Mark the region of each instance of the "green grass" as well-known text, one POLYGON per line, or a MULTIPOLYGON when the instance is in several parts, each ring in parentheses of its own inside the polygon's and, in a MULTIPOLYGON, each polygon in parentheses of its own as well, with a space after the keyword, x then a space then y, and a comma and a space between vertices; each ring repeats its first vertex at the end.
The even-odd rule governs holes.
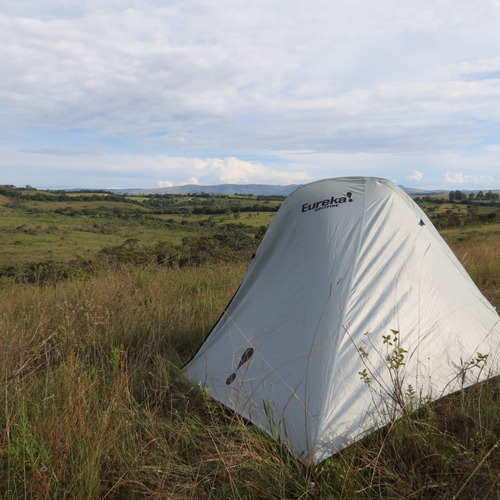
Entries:
POLYGON ((154 213, 153 209, 139 205, 150 200, 146 197, 128 197, 112 196, 101 193, 66 193, 61 201, 55 193, 32 190, 13 190, 22 197, 12 198, 0 194, 0 238, 1 268, 48 261, 67 262, 77 259, 93 259, 102 248, 117 246, 130 239, 134 239, 144 246, 150 246, 160 241, 165 241, 177 246, 181 245, 183 238, 195 235, 209 236, 227 224, 241 223, 254 228, 267 227, 275 212, 252 212, 221 214, 192 214, 193 203, 212 202, 228 209, 235 204, 253 204, 267 208, 279 202, 257 202, 253 197, 219 197, 190 201, 191 197, 176 195, 173 199, 167 198, 163 199, 168 209, 179 213, 154 213), (85 200, 91 196, 100 198, 96 200, 85 200), (33 199, 38 195, 44 199, 33 199))
POLYGON ((440 233, 450 246, 462 246, 487 241, 493 242, 500 238, 500 223, 493 223, 491 224, 475 225, 441 230, 440 233))
POLYGON ((162 214, 154 215, 154 217, 164 220, 173 220, 177 222, 187 221, 188 222, 213 221, 215 225, 219 225, 241 223, 253 227, 268 226, 272 220, 276 212, 241 212, 236 215, 232 214, 217 214, 213 215, 203 214, 162 214))
POLYGON ((272 220, 275 214, 274 212, 243 212, 237 217, 232 216, 218 218, 220 223, 224 223, 239 222, 251 226, 255 227, 264 226, 268 226, 272 220))
POLYGON ((124 202, 108 201, 103 196, 103 199, 98 201, 74 201, 70 200, 66 201, 35 201, 27 202, 22 205, 28 209, 42 209, 45 211, 54 211, 58 209, 68 208, 72 208, 77 211, 86 210, 97 210, 109 208, 124 209, 128 210, 132 209, 144 212, 150 212, 150 210, 141 206, 124 202))
MULTIPOLYGON (((189 226, 172 227, 161 224, 152 224, 145 220, 110 218, 101 218, 78 216, 74 217, 47 213, 26 214, 13 211, 6 211, 0 215, 0 249, 2 256, 1 265, 6 266, 13 266, 31 262, 40 262, 51 260, 66 262, 80 257, 92 258, 104 247, 120 245, 127 239, 135 238, 145 245, 150 245, 159 241, 167 241, 179 245, 184 237, 193 234, 193 228, 189 226)), ((203 228, 195 228, 196 232, 203 233, 203 228)))

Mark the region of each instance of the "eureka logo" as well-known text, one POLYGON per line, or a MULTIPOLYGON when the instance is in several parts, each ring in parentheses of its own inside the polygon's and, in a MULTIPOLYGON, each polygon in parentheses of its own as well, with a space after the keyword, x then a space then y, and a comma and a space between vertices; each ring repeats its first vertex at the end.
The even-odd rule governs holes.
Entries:
POLYGON ((353 201, 351 192, 347 192, 345 196, 337 197, 331 196, 331 198, 318 201, 311 203, 306 203, 302 205, 302 211, 303 213, 311 210, 316 211, 322 210, 328 208, 337 207, 341 204, 348 202, 352 202, 353 201))

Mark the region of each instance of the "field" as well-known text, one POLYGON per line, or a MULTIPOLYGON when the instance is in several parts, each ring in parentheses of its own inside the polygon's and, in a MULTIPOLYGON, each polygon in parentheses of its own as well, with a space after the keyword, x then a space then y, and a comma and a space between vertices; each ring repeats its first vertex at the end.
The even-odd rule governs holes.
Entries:
POLYGON ((88 268, 89 261, 94 265, 103 260, 102 255, 122 261, 153 260, 161 255, 177 260, 202 263, 212 257, 233 251, 252 253, 283 199, 278 197, 228 196, 207 195, 189 196, 176 195, 140 197, 120 196, 97 192, 81 193, 56 193, 0 186, 0 247, 2 258, 0 265, 0 278, 32 279, 34 268, 44 269, 44 275, 50 274, 50 269, 67 275, 76 270, 80 273, 88 268))
MULTIPOLYGON (((216 199, 218 206, 193 204, 181 197, 164 201, 163 209, 148 207, 152 199, 112 200, 103 194, 70 195, 75 200, 36 199, 37 192, 12 193, 7 190, 1 193, 0 210, 2 265, 0 286, 1 372, 4 382, 0 405, 0 497, 7 499, 32 498, 419 498, 500 498, 500 385, 495 380, 411 412, 384 429, 323 463, 306 467, 289 455, 285 448, 212 400, 203 390, 188 383, 179 370, 198 348, 241 282, 254 251, 280 200, 216 199), (220 213, 192 213, 200 206, 220 213), (105 197, 111 206, 101 205, 95 196, 105 197), (253 204, 255 210, 231 210, 253 204)), ((497 206, 490 207, 488 221, 477 220, 470 210, 460 215, 452 206, 441 232, 488 299, 500 308, 500 224, 495 218, 497 206), (459 223, 450 225, 456 214, 459 223)))

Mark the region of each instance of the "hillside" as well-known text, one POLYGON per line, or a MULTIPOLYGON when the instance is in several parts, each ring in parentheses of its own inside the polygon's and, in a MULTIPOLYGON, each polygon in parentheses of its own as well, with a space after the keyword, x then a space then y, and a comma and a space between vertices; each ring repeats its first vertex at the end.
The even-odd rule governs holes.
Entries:
POLYGON ((199 185, 187 185, 147 189, 119 189, 110 191, 122 194, 139 194, 143 195, 154 194, 185 194, 202 193, 228 195, 233 195, 238 194, 260 196, 287 196, 300 185, 290 185, 284 186, 276 185, 254 184, 232 184, 210 185, 199 185))
MULTIPOLYGON (((5 381, 0 400, 0 497, 9 500, 22 498, 203 499, 359 498, 472 499, 500 498, 500 382, 494 380, 431 404, 424 399, 422 409, 406 408, 401 418, 324 462, 307 467, 290 455, 284 446, 213 400, 208 392, 188 382, 180 369, 194 354, 241 283, 256 247, 284 197, 204 195, 119 195, 106 192, 49 192, 5 186, 0 187, 0 344, 0 370, 5 381)), ((500 309, 500 207, 495 200, 468 199, 457 202, 425 196, 418 199, 488 300, 500 309)), ((477 368, 487 368, 487 357, 478 353, 477 368)))
MULTIPOLYGON (((251 254, 255 249, 255 241, 259 241, 284 199, 284 195, 236 195, 201 193, 183 194, 119 194, 106 191, 42 191, 27 187, 0 186, 0 250, 2 254, 0 276, 32 275, 39 264, 44 268, 74 263, 78 269, 78 262, 92 262, 106 254, 108 258, 137 260, 152 259, 154 255, 173 254, 178 261, 207 259, 218 252, 222 253, 221 244, 229 252, 239 239, 246 244, 251 254)), ((492 224, 500 218, 500 201, 487 193, 480 199, 470 195, 457 196, 455 191, 453 201, 449 201, 449 195, 412 195, 439 228, 467 227, 485 223, 492 224)), ((243 187, 232 185, 231 190, 243 187)), ((73 273, 67 269, 62 274, 73 273)))
MULTIPOLYGON (((138 188, 122 189, 113 189, 108 191, 120 194, 134 194, 138 195, 159 194, 183 194, 204 193, 230 195, 238 194, 260 196, 270 196, 274 195, 283 196, 287 196, 301 185, 289 185, 283 186, 279 185, 257 184, 232 184, 210 185, 199 185, 191 184, 189 185, 175 186, 159 188, 143 189, 138 188)), ((403 190, 409 194, 422 196, 427 195, 437 195, 446 192, 442 190, 425 190, 414 188, 410 188, 400 185, 403 190)))

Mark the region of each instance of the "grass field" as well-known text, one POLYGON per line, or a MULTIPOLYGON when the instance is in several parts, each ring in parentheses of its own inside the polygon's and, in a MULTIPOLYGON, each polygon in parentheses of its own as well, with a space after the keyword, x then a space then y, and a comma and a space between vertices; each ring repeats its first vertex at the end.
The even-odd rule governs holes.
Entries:
POLYGON ((445 230, 441 232, 445 240, 451 247, 471 277, 491 303, 500 311, 500 282, 498 278, 500 275, 500 224, 485 224, 487 225, 477 226, 466 228, 457 228, 445 230))
POLYGON ((166 240, 177 244, 181 242, 183 237, 192 232, 182 227, 176 228, 144 224, 140 221, 103 218, 73 217, 56 214, 39 213, 35 214, 14 213, 0 214, 0 246, 3 266, 11 266, 29 262, 37 262, 49 260, 67 261, 80 257, 87 258, 93 256, 103 247, 118 245, 131 238, 136 238, 145 244, 149 244, 157 241, 166 240))
POLYGON ((0 268, 47 261, 67 262, 76 259, 88 259, 94 257, 102 248, 116 246, 133 239, 146 246, 165 241, 180 246, 184 238, 196 235, 211 235, 220 227, 230 224, 240 223, 252 228, 267 227, 275 212, 269 212, 269 206, 279 206, 279 202, 266 200, 258 201, 253 197, 216 197, 207 201, 202 198, 201 202, 217 202, 222 214, 195 214, 190 212, 189 196, 177 196, 165 207, 177 213, 164 213, 149 206, 139 205, 151 201, 145 197, 112 197, 102 193, 69 193, 59 200, 55 194, 43 192, 42 197, 47 199, 36 199, 37 191, 29 190, 20 198, 10 198, 0 193, 0 251, 2 256, 0 268), (254 205, 257 211, 231 213, 230 209, 235 203, 241 205, 254 205), (260 206, 266 211, 258 212, 260 206))
POLYGON ((127 266, 103 269, 84 281, 65 281, 52 285, 7 285, 0 291, 2 344, 0 368, 5 384, 0 401, 0 422, 4 431, 0 440, 0 489, 3 498, 412 498, 497 498, 500 467, 500 431, 499 386, 496 381, 421 410, 319 465, 305 468, 277 443, 210 399, 205 393, 187 383, 179 371, 201 343, 238 286, 246 270, 245 263, 175 269, 162 267, 144 269, 127 266))
MULTIPOLYGON (((284 447, 211 399, 206 392, 187 382, 180 371, 207 335, 243 279, 250 260, 242 258, 173 267, 154 262, 137 266, 127 261, 95 261, 91 273, 71 275, 69 279, 29 282, 10 279, 0 283, 0 372, 5 384, 0 399, 0 498, 84 499, 285 498, 349 498, 483 499, 500 498, 500 386, 498 379, 423 407, 320 464, 306 467, 291 456, 284 447)), ((43 211, 31 214, 9 206, 9 199, 0 208, 2 258, 11 247, 10 261, 19 264, 38 256, 71 259, 79 252, 93 256, 103 246, 121 245, 126 238, 137 237, 141 243, 215 234, 228 223, 261 224, 273 213, 216 215, 152 214, 164 223, 173 217, 175 224, 158 226, 144 218, 68 216, 43 211), (213 225, 197 225, 211 220, 213 225)), ((495 306, 500 307, 500 223, 448 228, 441 232, 479 287, 495 306)))

